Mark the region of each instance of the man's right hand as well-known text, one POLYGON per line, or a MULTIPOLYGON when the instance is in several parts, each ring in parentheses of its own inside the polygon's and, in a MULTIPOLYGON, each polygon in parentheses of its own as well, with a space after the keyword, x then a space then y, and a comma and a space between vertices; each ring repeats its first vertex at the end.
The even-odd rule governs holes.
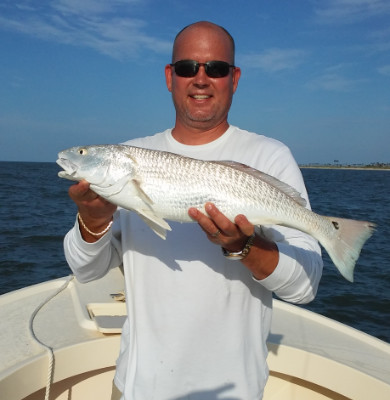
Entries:
MULTIPOLYGON (((96 233, 102 232, 110 223, 117 208, 117 206, 102 198, 92 191, 88 182, 84 180, 70 187, 68 192, 70 197, 76 204, 82 220, 89 231, 96 233)), ((91 243, 100 239, 104 235, 98 236, 92 235, 80 224, 80 231, 84 240, 91 243)))

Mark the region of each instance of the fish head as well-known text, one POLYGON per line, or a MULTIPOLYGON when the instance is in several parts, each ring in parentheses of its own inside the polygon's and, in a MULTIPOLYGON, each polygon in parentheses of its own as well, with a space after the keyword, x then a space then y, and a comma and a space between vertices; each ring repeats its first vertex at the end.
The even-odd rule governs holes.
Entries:
POLYGON ((58 154, 57 164, 64 169, 58 173, 59 177, 75 181, 85 180, 93 185, 101 187, 108 187, 113 185, 118 181, 127 176, 130 177, 135 174, 135 163, 133 159, 123 152, 122 146, 110 145, 96 145, 92 146, 73 147, 62 151, 58 154))

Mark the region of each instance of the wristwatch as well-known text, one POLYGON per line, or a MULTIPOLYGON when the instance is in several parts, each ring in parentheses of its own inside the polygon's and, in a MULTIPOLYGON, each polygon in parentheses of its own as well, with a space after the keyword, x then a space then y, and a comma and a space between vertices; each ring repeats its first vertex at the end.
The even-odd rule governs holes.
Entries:
POLYGON ((224 248, 222 246, 222 252, 225 257, 230 260, 241 260, 245 258, 248 254, 253 244, 255 236, 254 232, 248 239, 245 245, 241 251, 235 252, 230 252, 224 248))

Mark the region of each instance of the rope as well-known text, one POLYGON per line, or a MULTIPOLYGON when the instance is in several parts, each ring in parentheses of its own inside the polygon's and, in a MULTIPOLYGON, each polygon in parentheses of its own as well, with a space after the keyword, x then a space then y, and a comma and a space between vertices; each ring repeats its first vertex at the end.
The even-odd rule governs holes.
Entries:
POLYGON ((30 332, 35 341, 47 350, 49 358, 48 374, 47 379, 45 394, 45 400, 49 400, 51 385, 52 385, 54 368, 54 350, 51 346, 47 345, 40 340, 38 338, 35 333, 34 328, 34 320, 36 316, 42 308, 61 292, 67 288, 70 282, 74 279, 73 275, 69 276, 64 284, 52 294, 49 296, 35 309, 30 318, 29 329, 30 327, 30 332))

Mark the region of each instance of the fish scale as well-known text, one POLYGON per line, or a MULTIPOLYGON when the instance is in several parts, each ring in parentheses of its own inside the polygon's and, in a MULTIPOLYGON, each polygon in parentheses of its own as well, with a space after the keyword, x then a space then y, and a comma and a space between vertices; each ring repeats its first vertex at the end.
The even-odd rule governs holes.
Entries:
POLYGON ((213 202, 223 214, 232 221, 239 214, 244 214, 253 225, 280 225, 300 230, 316 238, 326 250, 334 263, 344 277, 352 282, 354 268, 362 247, 367 239, 371 236, 375 227, 374 223, 318 215, 305 207, 305 202, 293 188, 277 179, 245 165, 229 161, 204 161, 166 152, 124 145, 97 145, 71 148, 59 153, 57 162, 63 169, 58 176, 72 180, 87 180, 90 184, 90 188, 103 198, 119 206, 138 213, 157 235, 165 238, 167 230, 171 229, 166 220, 172 220, 182 222, 193 222, 188 214, 188 209, 193 206, 204 212, 206 202, 213 202))

